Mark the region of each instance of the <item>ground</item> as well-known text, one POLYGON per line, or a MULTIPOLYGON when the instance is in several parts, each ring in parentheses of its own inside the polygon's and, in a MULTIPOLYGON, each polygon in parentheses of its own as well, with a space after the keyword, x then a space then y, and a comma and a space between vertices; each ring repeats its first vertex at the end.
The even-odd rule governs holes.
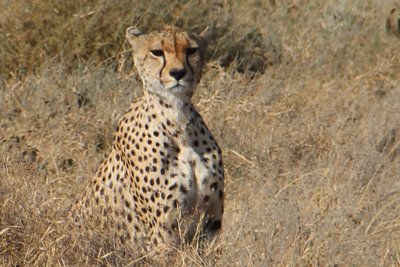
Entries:
MULTIPOLYGON (((187 29, 200 29, 215 20, 216 33, 214 44, 209 49, 209 61, 194 102, 222 149, 225 167, 225 211, 221 238, 201 251, 194 245, 177 248, 177 252, 160 259, 136 258, 133 248, 114 248, 112 242, 104 243, 98 240, 81 240, 79 244, 65 241, 68 233, 62 232, 65 210, 86 184, 87 174, 92 174, 109 149, 116 123, 132 101, 141 94, 141 86, 135 77, 128 79, 129 69, 117 74, 115 66, 102 58, 124 46, 123 42, 108 31, 123 31, 132 21, 120 22, 121 28, 99 23, 106 14, 136 20, 135 15, 120 13, 108 6, 83 6, 70 13, 71 20, 60 19, 61 7, 36 6, 36 11, 48 10, 56 28, 58 20, 66 23, 67 27, 45 39, 50 50, 67 49, 58 59, 48 56, 39 34, 44 34, 32 16, 23 16, 27 20, 17 24, 17 14, 30 11, 22 2, 7 7, 0 24, 8 39, 1 36, 1 53, 5 61, 13 58, 18 62, 1 66, 0 94, 0 261, 6 266, 51 266, 81 264, 97 266, 153 265, 159 262, 187 266, 348 266, 395 266, 399 264, 400 230, 400 182, 400 108, 400 57, 398 52, 399 38, 385 31, 386 20, 395 1, 255 1, 243 8, 239 1, 217 1, 195 8, 196 12, 207 14, 196 21, 183 15, 192 4, 171 3, 157 9, 151 1, 140 7, 144 21, 162 8, 176 17, 155 18, 151 27, 174 22, 187 29), (78 38, 80 34, 64 35, 63 31, 81 21, 89 23, 79 29, 73 26, 70 31, 92 33, 91 43, 96 47, 91 55, 89 42, 72 39, 64 46, 58 45, 61 37, 78 38), (100 39, 89 28, 105 33, 108 39, 100 39), (22 51, 25 38, 31 38, 30 47, 22 51), (120 44, 118 49, 110 40, 120 44), (22 62, 30 62, 26 68, 22 62)), ((39 19, 45 20, 48 13, 43 12, 39 19)))

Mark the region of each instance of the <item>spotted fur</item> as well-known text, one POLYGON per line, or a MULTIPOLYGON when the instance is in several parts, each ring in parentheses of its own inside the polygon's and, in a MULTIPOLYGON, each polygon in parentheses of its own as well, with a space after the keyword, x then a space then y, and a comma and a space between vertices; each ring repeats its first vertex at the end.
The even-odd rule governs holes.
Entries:
POLYGON ((224 192, 224 176, 221 150, 202 118, 191 103, 191 97, 200 80, 204 61, 204 56, 207 39, 207 32, 199 35, 187 33, 173 27, 167 27, 160 31, 143 34, 136 28, 127 28, 126 37, 132 48, 134 63, 142 79, 144 90, 143 97, 135 101, 120 121, 116 130, 111 152, 99 167, 97 173, 91 180, 82 196, 71 209, 71 214, 75 224, 82 225, 87 220, 97 219, 102 227, 113 230, 122 242, 144 240, 154 246, 167 243, 171 240, 176 240, 178 225, 185 225, 187 238, 191 239, 198 228, 202 228, 204 233, 212 235, 220 230, 222 223, 224 192))

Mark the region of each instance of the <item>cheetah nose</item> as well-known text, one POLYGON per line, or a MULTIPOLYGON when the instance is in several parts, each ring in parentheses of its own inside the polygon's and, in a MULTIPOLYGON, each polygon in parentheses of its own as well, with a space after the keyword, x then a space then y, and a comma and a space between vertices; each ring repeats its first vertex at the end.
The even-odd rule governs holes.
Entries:
POLYGON ((184 69, 171 69, 169 72, 169 74, 173 77, 178 81, 183 78, 186 74, 186 70, 184 69))

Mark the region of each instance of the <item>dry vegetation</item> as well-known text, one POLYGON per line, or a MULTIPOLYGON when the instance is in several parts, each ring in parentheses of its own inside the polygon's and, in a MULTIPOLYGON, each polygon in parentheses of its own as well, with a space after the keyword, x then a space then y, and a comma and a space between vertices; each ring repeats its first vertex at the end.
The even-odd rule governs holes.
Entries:
POLYGON ((123 266, 127 265, 226 266, 399 266, 400 260, 400 40, 384 32, 385 20, 395 2, 382 0, 328 1, 250 1, 244 7, 242 1, 145 1, 26 1, 0 0, 0 151, 0 266, 123 266), (124 29, 130 25, 138 25, 147 30, 168 23, 188 29, 199 30, 210 24, 215 26, 215 39, 209 50, 209 62, 194 101, 223 149, 226 169, 226 204, 223 231, 220 239, 201 251, 194 246, 183 246, 167 255, 137 259, 133 247, 116 248, 110 240, 72 240, 64 229, 65 211, 86 183, 109 148, 116 122, 134 98, 141 94, 141 86, 137 79, 127 79, 128 69, 121 75, 115 72, 118 55, 124 50, 124 29))

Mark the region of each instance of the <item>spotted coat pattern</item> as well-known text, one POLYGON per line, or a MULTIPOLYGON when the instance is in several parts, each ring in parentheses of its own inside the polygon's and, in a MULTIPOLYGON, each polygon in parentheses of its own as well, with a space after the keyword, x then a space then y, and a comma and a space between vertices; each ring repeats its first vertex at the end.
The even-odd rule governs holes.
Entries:
POLYGON ((206 41, 206 33, 199 35, 189 34, 172 27, 167 27, 160 31, 144 35, 136 28, 130 27, 127 31, 127 39, 132 46, 134 62, 144 84, 144 96, 134 102, 119 122, 115 133, 111 151, 108 156, 101 164, 83 194, 71 209, 72 220, 79 225, 84 224, 85 220, 97 220, 101 227, 113 230, 121 242, 144 240, 154 247, 174 239, 178 225, 185 225, 185 234, 188 239, 192 238, 198 228, 202 229, 203 233, 212 235, 220 230, 222 222, 224 192, 222 152, 204 121, 191 102, 191 97, 201 77, 206 41))

